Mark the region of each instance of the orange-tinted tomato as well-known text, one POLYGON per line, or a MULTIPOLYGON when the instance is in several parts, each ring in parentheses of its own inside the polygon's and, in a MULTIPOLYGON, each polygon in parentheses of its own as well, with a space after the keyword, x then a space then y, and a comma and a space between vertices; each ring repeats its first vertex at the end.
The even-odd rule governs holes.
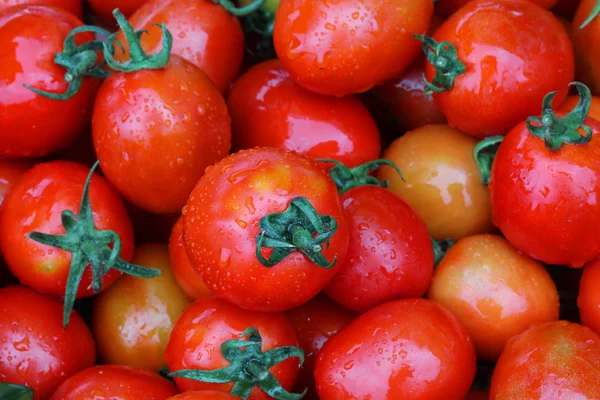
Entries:
POLYGON ((156 371, 165 365, 164 352, 173 326, 189 302, 170 270, 168 248, 166 244, 150 243, 137 248, 132 263, 161 270, 161 275, 151 279, 124 276, 107 290, 96 297, 93 310, 92 329, 98 345, 98 355, 103 363, 125 365, 156 371))
MULTIPOLYGON (((449 15, 455 13, 457 10, 473 0, 440 0, 436 5, 435 11, 443 15, 449 15)), ((537 4, 547 9, 551 8, 557 4, 558 0, 528 0, 533 3, 537 4)), ((572 2, 577 0, 566 0, 572 2)))
POLYGON ((600 337, 584 326, 564 321, 536 325, 524 332, 510 339, 494 370, 489 399, 549 400, 594 399, 600 398, 600 343, 600 337))
POLYGON ((4 160, 0 159, 0 206, 1 206, 8 191, 14 184, 25 172, 31 168, 32 164, 26 162, 11 160, 4 160))
MULTIPOLYGON (((588 114, 588 118, 592 118, 600 122, 600 97, 594 96, 593 95, 590 108, 588 114)), ((560 110, 565 112, 569 112, 574 109, 580 99, 579 96, 569 96, 561 106, 560 110)))
POLYGON ((172 233, 169 242, 169 250, 171 270, 175 278, 187 297, 193 300, 211 295, 211 292, 203 282, 199 274, 191 264, 185 250, 183 235, 183 217, 180 217, 172 229, 172 233))
POLYGON ((573 19, 572 36, 577 62, 577 68, 578 78, 588 85, 594 94, 600 95, 600 53, 594 50, 600 48, 600 19, 597 15, 587 26, 582 29, 580 27, 590 14, 596 4, 596 0, 582 0, 573 19))
POLYGON ((456 240, 466 236, 493 231, 489 193, 485 186, 481 184, 479 170, 473 158, 473 150, 478 141, 446 125, 428 125, 407 133, 393 143, 384 153, 384 158, 389 159, 399 166, 406 180, 402 181, 395 170, 387 167, 381 168, 377 174, 378 178, 389 182, 389 188, 406 201, 424 221, 430 234, 436 240, 448 238, 456 240))
POLYGON ((322 94, 339 96, 366 91, 400 74, 419 54, 419 43, 411 35, 426 33, 433 11, 433 2, 429 0, 355 0, 339 2, 331 2, 324 0, 283 0, 277 10, 274 31, 274 44, 279 59, 294 81, 306 89, 322 94))
POLYGON ((600 335, 600 292, 598 289, 600 281, 600 261, 594 261, 585 266, 580 282, 577 304, 580 312, 581 323, 600 335))
POLYGON ((25 5, 36 4, 59 8, 60 8, 69 12, 81 19, 83 14, 82 9, 83 9, 82 0, 0 0, 0 12, 11 7, 18 5, 25 5))
POLYGON ((475 346, 478 358, 495 361, 500 355, 507 341, 513 336, 522 332, 535 323, 556 321, 559 316, 559 299, 557 290, 549 274, 544 268, 542 264, 519 253, 502 237, 488 234, 463 238, 450 249, 435 270, 427 297, 441 304, 457 316, 467 329, 475 346))
POLYGON ((168 399, 169 400, 239 400, 239 398, 230 394, 222 392, 214 391, 188 391, 168 399))
POLYGON ((134 204, 154 213, 176 213, 180 211, 197 181, 204 174, 204 169, 228 154, 231 140, 230 118, 223 98, 207 76, 194 65, 176 56, 172 56, 168 65, 162 70, 143 70, 132 73, 114 73, 104 81, 98 93, 93 116, 93 134, 94 144, 102 171, 121 193, 134 204))
POLYGON ((125 16, 129 16, 135 12, 139 8, 149 0, 88 0, 89 5, 92 10, 105 21, 109 22, 113 22, 114 20, 112 13, 114 9, 118 8, 125 16))
POLYGON ((359 99, 353 96, 338 98, 323 96, 308 91, 295 84, 278 60, 270 60, 255 66, 243 75, 233 86, 228 97, 228 105, 233 124, 233 145, 236 150, 259 146, 280 148, 293 150, 312 158, 326 158, 338 160, 350 168, 378 158, 381 151, 379 132, 369 112, 359 99))

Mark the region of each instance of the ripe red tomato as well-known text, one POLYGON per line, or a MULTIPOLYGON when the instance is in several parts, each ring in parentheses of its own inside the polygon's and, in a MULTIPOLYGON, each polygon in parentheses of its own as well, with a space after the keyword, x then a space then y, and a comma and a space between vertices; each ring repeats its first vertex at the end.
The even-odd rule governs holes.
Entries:
POLYGON ((307 400, 318 399, 316 390, 314 374, 314 367, 318 353, 324 344, 330 338, 356 318, 358 314, 339 305, 321 293, 306 303, 286 312, 286 316, 292 324, 297 335, 300 347, 304 351, 305 361, 300 370, 300 375, 296 387, 298 391, 308 389, 307 395, 303 398, 307 400))
POLYGON ((32 167, 31 163, 13 160, 4 160, 0 159, 0 206, 1 206, 8 191, 20 178, 24 173, 32 167))
MULTIPOLYGON (((440 14, 445 15, 449 15, 455 13, 459 9, 464 6, 468 3, 475 0, 439 0, 436 4, 435 11, 440 14)), ((533 3, 537 4, 547 9, 552 8, 556 3, 557 5, 558 0, 528 0, 533 3)), ((567 0, 570 1, 575 1, 573 0, 567 0)))
MULTIPOLYGON (((551 106, 553 96, 549 95, 544 102, 543 114, 548 126, 540 126, 542 120, 532 119, 532 132, 537 132, 538 137, 528 131, 527 122, 517 125, 506 137, 500 146, 493 165, 490 188, 494 221, 508 240, 521 252, 545 263, 579 268, 600 256, 600 236, 596 235, 595 225, 600 223, 600 203, 595 199, 600 198, 600 140, 596 137, 600 130, 600 122, 590 118, 581 118, 581 113, 585 117, 587 111, 583 104, 566 116, 564 112, 553 113, 551 106), (589 125, 590 141, 584 145, 581 124, 589 125), (541 226, 545 234, 540 235, 541 226)), ((591 96, 585 85, 578 84, 583 103, 589 104, 591 96)))
POLYGON ((509 0, 478 0, 469 3, 447 19, 432 37, 437 43, 448 42, 455 46, 457 54, 453 56, 451 49, 443 46, 430 53, 426 69, 426 79, 438 88, 443 87, 448 90, 436 89, 433 95, 436 104, 446 116, 450 125, 468 134, 481 138, 505 133, 529 116, 538 112, 540 102, 549 91, 560 91, 556 104, 564 100, 567 90, 567 86, 574 76, 574 65, 572 45, 567 34, 559 21, 553 14, 530 2, 509 0), (437 79, 433 79, 437 72, 432 64, 433 60, 440 65, 437 79), (450 77, 460 72, 459 63, 465 70, 454 79, 450 77))
MULTIPOLYGON (((600 121, 600 97, 592 96, 590 108, 588 113, 588 117, 597 120, 595 121, 600 121)), ((579 96, 568 96, 562 104, 560 108, 561 111, 568 112, 575 108, 579 101, 579 96)))
POLYGON ((522 332, 534 324, 559 320, 559 295, 550 275, 541 264, 519 253, 502 237, 488 234, 469 237, 460 240, 449 250, 435 270, 427 297, 444 306, 456 316, 467 329, 476 349, 478 358, 495 361, 500 355, 507 341, 513 336, 522 332))
POLYGON ((205 168, 228 154, 231 140, 230 120, 224 100, 218 90, 214 88, 208 77, 192 64, 176 56, 172 56, 166 67, 160 70, 143 70, 131 73, 114 73, 101 84, 95 104, 92 129, 95 148, 103 173, 127 199, 136 205, 155 213, 179 212, 205 168))
POLYGON ((82 0, 0 0, 0 13, 6 9, 19 5, 26 5, 37 4, 52 7, 60 8, 69 12, 78 18, 81 19, 83 15, 83 11, 82 0))
POLYGON ((102 365, 92 367, 78 373, 65 381, 58 389, 50 400, 118 399, 123 400, 165 400, 177 394, 175 386, 157 374, 148 371, 127 366, 102 365))
POLYGON ((434 255, 431 241, 424 223, 415 213, 408 204, 393 192, 380 187, 362 186, 350 190, 342 195, 342 203, 347 216, 350 230, 349 250, 339 272, 325 289, 326 293, 337 302, 353 310, 363 312, 385 302, 401 298, 423 297, 430 284, 434 265, 434 255))
POLYGON ((142 48, 149 54, 156 52, 163 46, 160 26, 154 26, 154 22, 164 22, 173 36, 173 43, 172 54, 181 57, 199 67, 212 81, 220 91, 224 92, 239 74, 244 54, 244 37, 241 26, 237 18, 231 14, 222 6, 210 0, 149 0, 130 17, 129 21, 135 30, 147 30, 148 34, 141 37, 142 48))
MULTIPOLYGON (((3 50, 0 74, 0 151, 0 157, 29 158, 45 155, 62 147, 66 147, 80 133, 84 130, 90 120, 97 84, 92 78, 84 78, 81 88, 77 94, 68 100, 58 101, 43 97, 22 85, 26 84, 38 89, 55 93, 64 93, 69 85, 64 78, 66 70, 54 63, 54 56, 63 49, 63 42, 71 30, 82 25, 81 21, 71 14, 63 10, 37 5, 29 5, 12 8, 0 13, 0 46, 3 50)), ((90 34, 83 34, 77 37, 80 44, 94 37, 90 34)))
POLYGON ((528 330, 510 339, 494 370, 489 399, 549 400, 568 399, 591 399, 600 398, 600 337, 586 327, 565 321, 558 321, 534 326, 528 330))
POLYGON ((211 295, 211 292, 202 280, 199 274, 191 264, 185 250, 183 235, 183 217, 180 217, 173 228, 169 243, 169 247, 170 263, 173 274, 178 283, 183 290, 187 297, 193 300, 211 295))
MULTIPOLYGON (((37 165, 23 175, 10 190, 4 201, 0 218, 0 248, 8 266, 21 283, 42 292, 60 297, 64 296, 72 257, 70 252, 43 244, 28 238, 27 235, 35 231, 53 235, 60 235, 66 232, 62 222, 62 211, 67 210, 78 213, 83 189, 89 169, 79 164, 70 162, 54 161, 37 165)), ((99 230, 113 230, 121 237, 121 258, 131 260, 134 244, 132 227, 121 199, 104 178, 95 174, 88 189, 95 227, 99 230)), ((77 293, 77 298, 93 295, 91 268, 86 268, 77 293)), ((114 269, 105 274, 102 280, 102 289, 106 289, 122 274, 114 269)))
POLYGON ((593 261, 584 268, 580 283, 577 303, 580 313, 581 323, 591 329, 600 335, 600 293, 598 290, 598 282, 600 282, 600 261, 593 261))
POLYGON ((600 18, 597 16, 588 23, 584 28, 580 28, 590 15, 596 4, 596 0, 581 0, 580 4, 573 19, 572 37, 577 63, 577 70, 579 77, 582 81, 590 86, 594 94, 600 95, 600 57, 597 51, 590 50, 597 48, 600 44, 600 18))
POLYGON ((215 391, 188 391, 168 399, 169 400, 239 400, 238 396, 234 396, 227 393, 215 391))
POLYGON ((376 124, 366 108, 358 98, 351 96, 340 98, 322 96, 308 91, 295 84, 278 60, 270 60, 255 66, 243 75, 233 86, 228 97, 228 105, 233 124, 233 145, 236 150, 259 146, 280 148, 293 150, 312 158, 325 158, 338 160, 350 168, 378 158, 381 151, 379 134, 376 124))
POLYGON ((315 161, 290 151, 266 148, 239 151, 208 168, 192 193, 184 210, 184 243, 191 263, 199 271, 203 280, 213 293, 243 308, 261 311, 283 311, 298 306, 316 295, 330 282, 344 260, 348 245, 348 228, 335 184, 315 161), (282 242, 286 244, 270 251, 282 242))
POLYGON ((130 16, 143 5, 149 1, 147 0, 88 0, 88 3, 93 12, 100 16, 103 20, 112 22, 114 21, 112 13, 114 9, 118 8, 125 16, 130 16))
POLYGON ((61 383, 72 375, 95 364, 95 345, 94 340, 86 324, 77 312, 73 312, 69 326, 63 329, 62 323, 63 306, 59 300, 38 293, 33 290, 19 286, 12 286, 0 290, 0 382, 8 382, 31 387, 34 391, 34 400, 47 400, 61 383))
MULTIPOLYGON (((173 328, 165 354, 165 358, 172 373, 182 370, 212 371, 231 365, 231 361, 226 359, 221 352, 222 343, 239 338, 250 327, 256 328, 262 337, 262 351, 266 352, 284 346, 297 346, 297 339, 292 326, 282 313, 265 313, 243 310, 223 300, 212 298, 200 298, 186 309, 173 328)), ((283 388, 289 391, 293 388, 298 374, 298 360, 290 358, 270 368, 270 371, 283 388)), ((206 383, 175 376, 175 382, 181 391, 196 390, 214 390, 229 392, 233 389, 233 383, 206 383)), ((265 400, 271 398, 259 388, 255 386, 249 400, 265 400)))
POLYGON ((418 43, 411 35, 426 33, 433 11, 433 2, 429 0, 402 0, 390 1, 358 0, 339 2, 296 0, 283 0, 277 10, 274 29, 274 43, 278 58, 297 84, 316 93, 338 96, 363 92, 400 74, 419 54, 418 43))
POLYGON ((343 400, 373 398, 384 400, 410 399, 415 400, 463 400, 468 392, 475 374, 476 361, 475 351, 466 331, 455 316, 438 304, 424 299, 406 299, 383 304, 363 314, 331 338, 320 351, 315 370, 317 389, 321 400, 343 400))

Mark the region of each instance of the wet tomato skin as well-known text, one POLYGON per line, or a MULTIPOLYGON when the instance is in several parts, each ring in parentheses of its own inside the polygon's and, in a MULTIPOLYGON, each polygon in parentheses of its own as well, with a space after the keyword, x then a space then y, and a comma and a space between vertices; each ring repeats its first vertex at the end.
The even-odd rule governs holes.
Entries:
POLYGON ((69 12, 81 20, 83 12, 83 4, 82 0, 0 0, 0 12, 1 12, 8 8, 20 5, 30 5, 37 4, 52 7, 59 8, 69 12))
POLYGON ((233 86, 228 97, 228 106, 232 117, 233 127, 233 146, 235 150, 251 148, 258 146, 280 148, 293 150, 312 158, 326 158, 338 160, 350 168, 378 158, 381 151, 379 133, 376 125, 368 111, 359 99, 353 96, 338 98, 323 96, 308 91, 295 84, 278 60, 270 60, 255 66, 244 74, 233 86))
MULTIPOLYGON (((518 125, 506 136, 497 153, 492 170, 490 188, 494 222, 511 244, 524 254, 548 264, 569 266, 580 269, 585 263, 600 257, 600 239, 594 227, 600 222, 600 207, 595 199, 600 196, 600 159, 600 141, 597 136, 600 131, 600 122, 588 117, 584 122, 592 129, 593 137, 589 143, 579 146, 566 144, 558 151, 552 152, 546 148, 544 141, 530 134, 524 122, 518 125), (544 235, 539 234, 540 227, 544 227, 544 235)), ((557 116, 564 117, 565 112, 557 112, 557 116)))
MULTIPOLYGON (((466 67, 466 72, 456 78, 448 91, 433 94, 435 102, 447 118, 449 125, 478 138, 506 133, 520 122, 540 112, 540 105, 545 95, 552 91, 560 91, 554 102, 557 106, 564 100, 569 84, 574 79, 574 62, 572 45, 567 34, 559 21, 553 14, 530 2, 507 0, 478 0, 470 3, 448 18, 436 32, 433 37, 437 42, 448 41, 456 46, 458 57, 466 67)), ((426 77, 430 82, 434 79, 435 70, 431 63, 426 64, 426 77)))
POLYGON ((580 282, 579 291, 577 302, 579 310, 582 325, 587 326, 596 333, 600 335, 600 293, 597 289, 600 281, 600 261, 593 261, 585 266, 580 282))
MULTIPOLYGON (((209 167, 190 196, 184 211, 184 240, 186 251, 192 264, 201 275, 204 282, 214 294, 246 309, 260 311, 284 311, 304 303, 321 291, 338 271, 347 251, 349 233, 336 186, 323 169, 314 161, 291 151, 267 148, 256 148, 238 152, 209 167), (266 267, 256 259, 256 238, 260 233, 259 220, 268 214, 285 211, 295 197, 305 197, 320 215, 331 215, 337 222, 337 230, 321 253, 331 262, 337 253, 337 264, 329 269, 319 267, 299 251, 294 251, 273 267, 266 267)), ((263 249, 264 257, 270 256, 263 249)))
POLYGON ((411 34, 422 34, 427 31, 433 11, 433 3, 429 0, 416 0, 384 1, 362 0, 334 3, 325 1, 283 0, 277 11, 274 30, 274 44, 279 59, 294 81, 303 87, 316 93, 341 97, 348 94, 365 92, 376 85, 381 84, 399 74, 418 56, 420 47, 411 34))
POLYGON ((356 319, 327 341, 319 353, 315 370, 317 389, 321 400, 345 400, 370 397, 385 400, 435 400, 440 399, 463 400, 468 392, 475 374, 475 351, 466 331, 455 316, 437 303, 423 299, 406 299, 386 303, 368 311, 356 319), (366 379, 365 371, 378 371, 366 379))
MULTIPOLYGON (((71 260, 71 253, 57 248, 41 244, 27 238, 28 234, 35 231, 58 236, 65 233, 61 217, 63 210, 69 210, 78 215, 83 188, 90 168, 72 162, 54 161, 36 165, 19 179, 9 192, 3 203, 0 216, 0 248, 9 268, 22 284, 33 288, 41 292, 60 297, 64 296, 71 260)), ((125 208, 121 199, 113 188, 104 178, 97 174, 92 178, 89 188, 89 197, 94 216, 94 222, 97 230, 113 230, 120 236, 122 245, 120 257, 127 261, 132 259, 134 245, 133 230, 125 208)), ((94 293, 91 284, 91 272, 89 268, 84 273, 77 294, 78 298, 90 296, 94 293)), ((114 269, 103 276, 102 289, 106 289, 122 274, 114 269)))
POLYGON ((168 381, 157 374, 152 372, 128 366, 108 365, 100 365, 86 369, 73 376, 62 384, 50 400, 108 399, 131 400, 165 400, 177 394, 177 389, 168 381))
MULTIPOLYGON (((81 26, 82 22, 73 15, 64 10, 37 5, 24 5, 0 12, 0 47, 4 49, 0 76, 0 157, 21 158, 31 158, 45 155, 69 145, 77 135, 84 131, 90 119, 98 82, 91 78, 85 78, 78 93, 69 100, 57 101, 40 96, 22 85, 27 84, 38 89, 58 93, 64 93, 68 86, 64 79, 65 69, 54 63, 54 55, 63 50, 63 42, 69 32, 75 28, 81 26)), ((80 34, 77 39, 78 45, 94 38, 92 34, 80 34)))
POLYGON ((449 250, 435 270, 427 298, 437 302, 457 316, 469 332, 475 346, 478 358, 494 361, 498 359, 507 341, 513 336, 522 332, 534 324, 558 320, 560 303, 557 290, 550 276, 541 263, 519 253, 504 239, 499 236, 487 234, 468 237, 460 240, 449 250))
POLYGON ((384 188, 365 186, 350 190, 342 195, 342 203, 350 225, 350 235, 349 248, 346 258, 339 271, 325 290, 330 297, 344 306, 356 311, 363 312, 382 303, 400 298, 422 297, 429 286, 433 271, 434 257, 430 238, 425 225, 406 202, 394 193, 384 188))
POLYGON ((62 327, 63 306, 61 301, 21 286, 11 286, 0 290, 0 382, 5 382, 29 386, 34 390, 34 400, 47 400, 61 383, 72 375, 95 364, 96 359, 94 340, 85 322, 76 311, 72 312, 70 322, 66 329, 62 327))
POLYGON ((239 398, 230 394, 222 392, 214 391, 188 391, 173 397, 172 397, 167 400, 238 400, 239 398))
MULTIPOLYGON (((468 3, 475 0, 440 0, 436 5, 436 12, 443 15, 450 15, 454 13, 459 9, 468 3)), ((552 7, 557 4, 558 0, 527 0, 547 9, 553 8, 552 7)), ((576 1, 574 0, 567 0, 570 1, 576 1)))
POLYGON ((0 206, 1 206, 8 191, 23 174, 32 167, 33 164, 24 161, 0 159, 0 206))
POLYGON ((533 326, 528 330, 510 339, 497 364, 493 373, 490 394, 490 399, 550 400, 563 399, 592 399, 600 397, 600 387, 597 383, 600 379, 600 338, 587 327, 565 321, 558 321, 533 326))

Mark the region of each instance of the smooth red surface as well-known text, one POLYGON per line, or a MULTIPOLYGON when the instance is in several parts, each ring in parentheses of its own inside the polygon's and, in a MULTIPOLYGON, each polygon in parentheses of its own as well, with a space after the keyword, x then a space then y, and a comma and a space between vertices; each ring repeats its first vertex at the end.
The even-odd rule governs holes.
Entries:
POLYGON ((118 8, 121 13, 128 17, 144 4, 148 2, 148 0, 88 0, 90 8, 105 21, 116 25, 116 23, 112 13, 115 8, 118 8))
POLYGON ((20 286, 12 286, 0 290, 0 382, 5 382, 28 386, 34 389, 34 400, 47 400, 61 383, 72 375, 95 364, 95 344, 87 325, 76 311, 72 312, 70 322, 65 330, 62 325, 63 304, 59 300, 20 286))
POLYGON ((0 13, 6 9, 19 5, 33 5, 33 4, 59 8, 65 10, 69 12, 75 16, 81 19, 83 14, 83 7, 82 0, 0 0, 0 13))
POLYGON ((300 347, 304 351, 305 361, 300 370, 300 375, 296 387, 296 392, 301 392, 306 389, 308 390, 305 400, 318 399, 315 385, 314 368, 318 352, 330 338, 356 318, 359 314, 345 308, 334 302, 322 293, 306 303, 286 312, 286 316, 292 324, 297 335, 300 347))
POLYGON ((580 282, 579 291, 577 302, 578 307, 582 324, 588 327, 598 334, 600 334, 600 292, 598 289, 600 281, 600 261, 593 261, 585 266, 580 282))
MULTIPOLYGON (((22 85, 27 84, 38 89, 58 93, 64 93, 69 85, 64 81, 65 69, 54 63, 54 55, 63 50, 63 42, 69 32, 83 23, 74 16, 63 10, 36 5, 29 5, 12 8, 0 13, 0 42, 2 65, 0 72, 0 150, 0 157, 10 157, 29 158, 45 155, 60 148, 66 147, 89 123, 98 82, 86 77, 78 94, 66 101, 55 101, 36 94, 22 85)), ((78 36, 78 44, 91 39, 92 35, 85 34, 78 36)))
POLYGON ((489 399, 551 400, 594 399, 600 398, 600 337, 586 327, 565 321, 559 321, 534 326, 525 332, 512 338, 508 343, 494 370, 489 399))
POLYGON ((109 400, 165 400, 177 394, 177 389, 168 381, 155 373, 127 366, 103 365, 89 368, 67 379, 58 389, 51 400, 85 400, 90 399, 109 400))
MULTIPOLYGON (((348 246, 348 228, 336 186, 326 173, 313 160, 290 151, 266 148, 256 148, 238 152, 222 160, 208 169, 192 193, 184 210, 184 243, 191 263, 201 275, 202 279, 213 293, 243 308, 260 311, 283 311, 297 306, 309 300, 322 290, 338 271, 345 257, 348 246), (321 253, 331 262, 337 253, 337 264, 329 269, 320 268, 299 251, 293 252, 274 267, 265 267, 256 258, 256 237, 261 233, 258 225, 261 218, 270 213, 286 211, 292 199, 303 196, 312 204, 320 215, 330 215, 337 221, 338 229, 321 253)), ((271 250, 263 250, 263 257, 270 256, 271 250)))
POLYGON ((372 117, 359 99, 353 96, 338 98, 319 95, 306 90, 295 84, 278 60, 270 60, 255 66, 244 74, 232 87, 227 101, 233 124, 233 146, 235 150, 262 146, 293 150, 312 158, 326 158, 338 160, 350 168, 378 158, 381 151, 379 132, 372 117))
MULTIPOLYGON (((568 83, 574 79, 574 63, 572 46, 568 36, 560 22, 553 14, 530 2, 518 0, 480 0, 471 2, 447 19, 432 37, 437 41, 447 41, 457 46, 458 58, 466 65, 466 72, 456 78, 451 90, 433 95, 435 103, 448 119, 449 125, 469 134, 480 138, 505 133, 529 116, 539 113, 541 103, 545 95, 552 91, 559 91, 554 104, 559 105, 566 95, 568 83)), ((427 62, 426 77, 431 82, 436 74, 433 66, 427 62)))
MULTIPOLYGON (((223 300, 211 298, 202 298, 197 300, 185 310, 173 329, 165 354, 165 358, 171 372, 186 369, 214 370, 227 366, 229 362, 221 355, 220 345, 227 340, 237 339, 249 327, 257 328, 262 338, 263 352, 282 346, 297 346, 298 342, 292 326, 282 313, 264 313, 243 310, 223 300)), ((270 370, 284 388, 289 391, 294 387, 298 374, 298 358, 290 358, 275 366, 270 370)), ((180 390, 215 390, 230 392, 234 383, 222 384, 205 383, 176 377, 175 381, 180 390)), ((256 386, 248 400, 266 400, 271 398, 256 386)))
POLYGON ((600 18, 596 17, 585 28, 579 29, 583 22, 588 18, 596 4, 596 0, 581 0, 580 4, 573 19, 572 36, 577 62, 577 70, 578 78, 588 85, 594 94, 600 95, 600 56, 599 52, 595 51, 600 45, 600 18))
POLYGON ((27 162, 12 160, 0 159, 0 206, 1 206, 8 191, 23 174, 32 167, 32 164, 27 162))
POLYGON ((326 293, 337 302, 353 310, 363 312, 382 303, 401 298, 422 297, 429 286, 433 271, 434 258, 431 241, 424 223, 406 202, 390 190, 378 187, 364 186, 349 190, 342 197, 342 202, 350 228, 349 250, 339 272, 325 289, 326 293))
POLYGON ((183 393, 169 399, 167 400, 239 400, 239 398, 235 396, 231 395, 227 393, 215 391, 190 391, 183 393))
MULTIPOLYGON (((474 0, 440 0, 436 5, 435 11, 443 15, 449 15, 455 13, 459 9, 465 5, 474 0)), ((551 8, 557 4, 558 0, 528 0, 533 3, 537 4, 547 9, 551 8)), ((566 1, 573 2, 577 0, 568 0, 566 1)))
POLYGON ((114 73, 104 81, 98 93, 93 116, 93 136, 96 153, 101 162, 102 171, 123 196, 136 205, 154 213, 179 212, 199 178, 203 175, 204 169, 228 154, 231 140, 230 118, 223 98, 207 76, 192 64, 174 55, 167 66, 160 70, 144 70, 128 74, 114 73))
MULTIPOLYGON (((64 296, 71 260, 71 253, 27 239, 27 234, 36 231, 48 234, 59 235, 66 233, 60 217, 64 209, 78 214, 82 192, 89 170, 86 166, 70 162, 55 161, 37 165, 26 173, 21 178, 13 187, 3 202, 0 217, 0 247, 9 268, 22 284, 29 286, 39 291, 60 297, 64 296)), ((132 260, 134 243, 132 226, 120 197, 104 178, 95 174, 89 188, 90 203, 94 214, 94 222, 97 230, 113 230, 120 236, 122 245, 120 257, 126 260, 132 260)), ((84 273, 77 295, 78 298, 92 295, 91 278, 91 271, 88 267, 84 273)), ((103 276, 102 287, 104 290, 122 274, 114 269, 103 276)))
POLYGON ((373 309, 360 316, 325 343, 318 357, 315 370, 315 376, 320 400, 343 400, 371 398, 381 400, 463 400, 468 392, 475 374, 475 351, 465 329, 454 315, 438 304, 424 299, 407 299, 387 303, 373 309))
MULTIPOLYGON (((600 256, 600 238, 595 227, 600 221, 600 167, 600 123, 588 117, 585 122, 593 131, 594 136, 590 142, 584 145, 565 144, 559 151, 553 152, 547 149, 543 140, 529 133, 524 122, 518 125, 506 136, 497 153, 492 170, 490 191, 494 221, 508 240, 521 252, 545 263, 579 268, 600 256)), ((564 117, 566 113, 556 113, 560 117, 564 117)))
MULTIPOLYGON (((588 118, 592 118, 600 122, 600 97, 596 96, 593 96, 591 102, 590 108, 588 114, 588 118)), ((572 96, 568 96, 561 106, 560 109, 561 111, 568 112, 572 111, 576 106, 580 100, 580 97, 576 95, 572 96)))
POLYGON ((307 89, 320 94, 339 96, 366 91, 400 74, 419 55, 420 45, 411 35, 426 33, 433 11, 433 2, 429 0, 358 0, 351 2, 332 2, 324 0, 283 0, 277 11, 274 30, 274 43, 278 58, 296 83, 307 89))

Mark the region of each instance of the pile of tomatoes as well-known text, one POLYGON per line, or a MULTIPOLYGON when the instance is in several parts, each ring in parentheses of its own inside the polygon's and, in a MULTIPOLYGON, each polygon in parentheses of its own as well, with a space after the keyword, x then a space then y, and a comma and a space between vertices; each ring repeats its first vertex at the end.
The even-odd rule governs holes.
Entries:
POLYGON ((591 0, 159 0, 0 0, 0 400, 218 400, 237 399, 320 400, 600 400, 600 97, 600 2, 591 0))

